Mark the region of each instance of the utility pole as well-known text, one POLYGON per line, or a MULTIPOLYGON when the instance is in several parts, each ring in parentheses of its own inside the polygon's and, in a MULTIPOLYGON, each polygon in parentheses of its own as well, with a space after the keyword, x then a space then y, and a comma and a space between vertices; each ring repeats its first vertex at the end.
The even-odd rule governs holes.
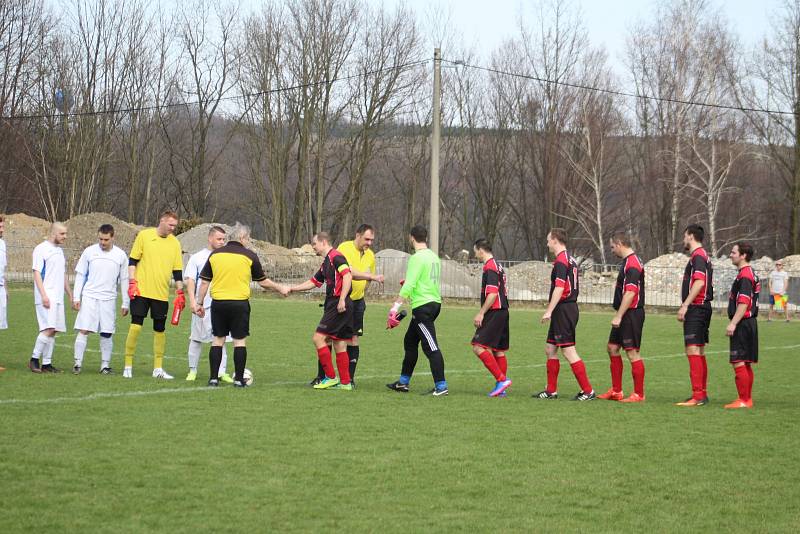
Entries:
POLYGON ((439 253, 439 191, 440 187, 439 168, 440 151, 441 95, 441 53, 440 48, 434 48, 434 76, 432 120, 431 155, 430 213, 429 246, 438 256, 439 253))

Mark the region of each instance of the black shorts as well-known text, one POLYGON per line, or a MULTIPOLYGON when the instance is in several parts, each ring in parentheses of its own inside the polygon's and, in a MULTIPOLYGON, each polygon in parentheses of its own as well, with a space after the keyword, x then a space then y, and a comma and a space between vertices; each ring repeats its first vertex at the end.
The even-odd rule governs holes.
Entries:
POLYGON ((324 305, 324 313, 316 329, 318 333, 324 334, 332 340, 341 341, 347 341, 351 340, 354 334, 353 325, 354 306, 353 301, 348 298, 346 300, 346 309, 344 313, 339 313, 338 308, 339 297, 327 298, 324 305))
POLYGON ((730 362, 733 363, 741 362, 758 363, 758 336, 757 319, 753 317, 742 319, 738 324, 734 332, 734 335, 730 337, 730 362))
POLYGON ((608 343, 614 345, 620 346, 625 350, 639 350, 641 346, 642 334, 645 317, 645 313, 643 308, 629 309, 623 316, 618 328, 612 328, 609 337, 608 343))
POLYGON ((689 306, 683 321, 684 341, 685 346, 705 346, 709 341, 709 328, 712 315, 712 311, 710 307, 694 306, 689 306))
POLYGON ((353 301, 353 331, 355 336, 363 336, 363 324, 364 316, 366 308, 366 303, 364 298, 353 301))
POLYGON ((168 301, 162 301, 140 296, 138 296, 130 301, 129 310, 132 317, 146 317, 150 312, 150 317, 154 320, 166 319, 169 311, 169 305, 168 301))
POLYGON ((579 318, 579 312, 577 302, 562 302, 557 305, 552 314, 549 329, 547 335, 547 343, 561 347, 568 347, 576 345, 576 328, 579 318))
POLYGON ((234 339, 244 339, 249 336, 250 304, 248 300, 212 300, 211 309, 211 318, 212 334, 216 337, 225 337, 229 335, 234 339))
POLYGON ((509 321, 509 314, 508 309, 499 309, 486 311, 481 327, 477 328, 472 341, 472 345, 479 346, 496 352, 508 350, 510 338, 509 321))

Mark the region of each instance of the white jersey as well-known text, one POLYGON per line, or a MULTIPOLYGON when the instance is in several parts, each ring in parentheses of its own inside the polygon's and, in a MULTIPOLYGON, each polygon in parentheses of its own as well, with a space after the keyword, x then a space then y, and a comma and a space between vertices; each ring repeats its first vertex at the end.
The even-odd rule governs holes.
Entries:
MULTIPOLYGON (((46 240, 35 247, 33 254, 33 270, 37 271, 42 275, 44 289, 51 303, 58 304, 62 304, 64 300, 65 269, 66 261, 61 247, 55 245, 48 240, 46 240)), ((42 298, 40 293, 37 288, 34 292, 35 300, 35 304, 41 305, 42 298)))
POLYGON ((788 280, 789 276, 788 272, 784 271, 779 271, 775 270, 770 273, 769 277, 771 285, 771 293, 776 294, 782 295, 785 293, 786 283, 788 280))
POLYGON ((76 275, 73 296, 74 302, 80 302, 83 295, 100 301, 117 300, 117 287, 121 287, 122 299, 122 307, 129 308, 129 298, 127 293, 128 277, 128 258, 125 252, 115 245, 110 251, 104 251, 98 243, 84 249, 75 269, 76 275))
MULTIPOLYGON (((195 294, 195 299, 199 298, 200 282, 201 284, 200 273, 207 262, 212 251, 207 248, 205 248, 192 255, 188 261, 184 273, 184 279, 191 279, 196 283, 195 294)), ((210 309, 212 300, 210 286, 202 305, 206 310, 210 309)))
POLYGON ((6 245, 3 239, 0 239, 0 286, 5 286, 5 272, 7 264, 6 245))

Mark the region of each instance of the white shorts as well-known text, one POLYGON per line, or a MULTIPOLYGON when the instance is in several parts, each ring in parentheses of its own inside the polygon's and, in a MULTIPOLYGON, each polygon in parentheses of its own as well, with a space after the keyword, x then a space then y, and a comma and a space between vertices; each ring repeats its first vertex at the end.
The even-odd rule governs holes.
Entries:
POLYGON ((83 296, 81 302, 81 306, 75 321, 75 330, 81 330, 96 333, 107 333, 111 334, 115 332, 116 310, 117 303, 116 300, 98 300, 91 297, 83 296))
MULTIPOLYGON (((205 343, 210 343, 213 339, 210 309, 207 309, 205 315, 202 319, 192 313, 192 318, 190 336, 190 340, 205 343)), ((231 342, 232 338, 228 335, 225 341, 231 342)))
POLYGON ((50 308, 46 308, 40 304, 35 305, 37 318, 40 332, 47 329, 54 329, 58 332, 66 332, 64 304, 62 303, 57 304, 51 303, 50 308))
POLYGON ((8 328, 7 317, 7 297, 6 290, 5 286, 0 286, 0 330, 8 328))

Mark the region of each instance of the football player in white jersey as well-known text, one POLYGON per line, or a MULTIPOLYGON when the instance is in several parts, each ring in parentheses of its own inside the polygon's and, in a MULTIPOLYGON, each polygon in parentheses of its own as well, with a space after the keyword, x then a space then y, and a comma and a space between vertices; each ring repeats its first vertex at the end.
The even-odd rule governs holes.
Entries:
POLYGON ((39 334, 36 340, 29 364, 30 370, 35 373, 58 373, 63 372, 52 365, 52 357, 55 345, 56 332, 65 332, 64 291, 72 301, 72 295, 65 272, 66 261, 62 248, 67 236, 67 228, 63 223, 55 222, 51 225, 48 239, 36 246, 32 254, 35 289, 34 293, 36 314, 39 326, 39 334))
MULTIPOLYGON (((2 239, 4 232, 4 217, 0 214, 0 330, 8 329, 7 318, 7 296, 5 286, 5 271, 7 263, 6 246, 4 240, 2 239)), ((5 371, 4 367, 0 366, 0 372, 5 371)))
POLYGON ((83 252, 75 269, 76 275, 73 294, 73 309, 78 311, 74 328, 78 331, 75 342, 73 374, 80 374, 89 333, 99 333, 101 358, 100 373, 105 375, 112 374, 111 361, 113 346, 112 336, 115 331, 117 296, 118 286, 122 295, 121 315, 126 316, 129 310, 128 281, 128 258, 126 253, 114 244, 114 227, 109 224, 102 224, 98 231, 98 243, 87 247, 83 252))
MULTIPOLYGON (((190 300, 190 309, 195 309, 199 295, 199 276, 211 253, 225 245, 226 241, 226 230, 220 226, 213 226, 209 229, 208 238, 208 246, 191 256, 184 270, 184 283, 186 287, 186 292, 190 300)), ((193 313, 188 351, 189 371, 186 381, 194 381, 197 377, 197 370, 202 349, 202 344, 212 342, 211 314, 207 313, 202 318, 193 313)), ((226 373, 227 355, 225 344, 222 349, 222 359, 219 371, 219 380, 228 383, 233 383, 233 378, 226 373)), ((206 295, 202 304, 204 309, 210 309, 212 299, 210 290, 206 295)), ((225 341, 231 342, 232 340, 229 335, 225 341)))

